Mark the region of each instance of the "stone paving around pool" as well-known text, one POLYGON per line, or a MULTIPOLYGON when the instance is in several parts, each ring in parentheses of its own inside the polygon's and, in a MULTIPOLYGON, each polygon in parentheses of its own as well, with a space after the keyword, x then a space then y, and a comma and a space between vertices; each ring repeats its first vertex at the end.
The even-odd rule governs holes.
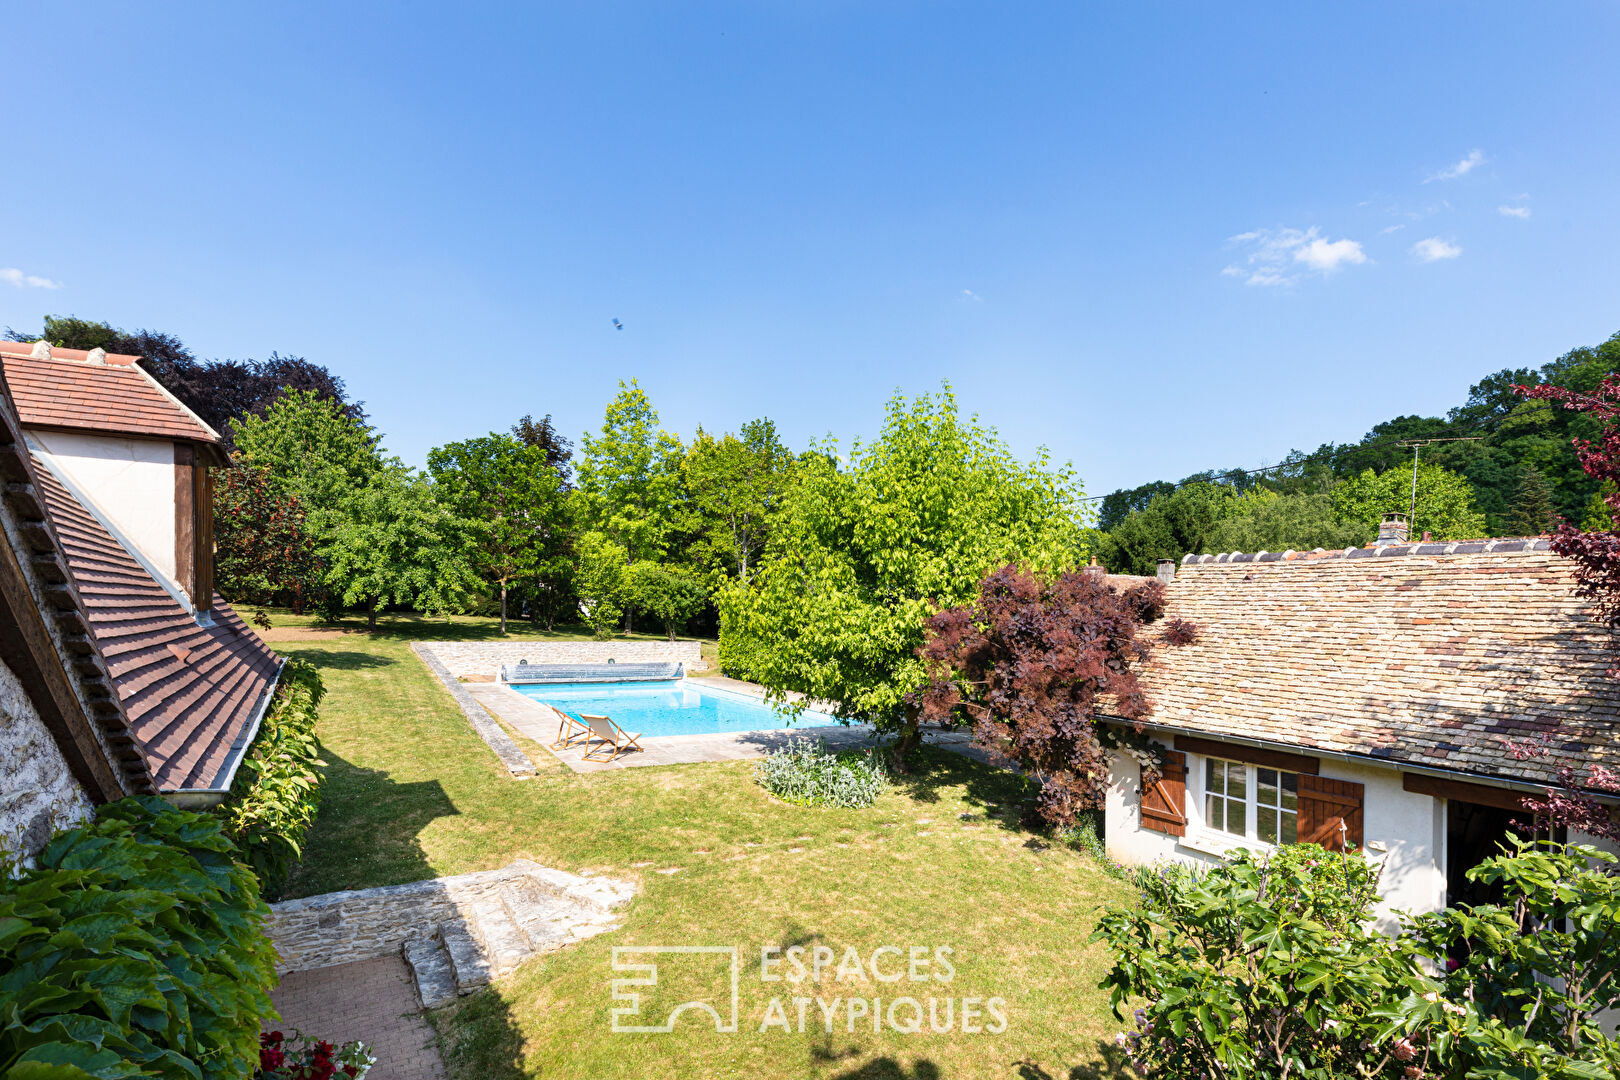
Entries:
MULTIPOLYGON (((550 710, 508 686, 489 683, 469 683, 461 687, 490 714, 545 749, 575 772, 583 773, 635 767, 757 759, 797 737, 824 739, 829 746, 843 748, 863 745, 872 739, 872 727, 862 724, 845 727, 787 728, 762 731, 650 737, 640 739, 641 750, 630 750, 611 761, 584 760, 584 745, 561 748, 552 747, 558 736, 558 721, 550 710)), ((729 679, 703 679, 704 683, 715 684, 760 698, 764 697, 757 686, 729 679)))

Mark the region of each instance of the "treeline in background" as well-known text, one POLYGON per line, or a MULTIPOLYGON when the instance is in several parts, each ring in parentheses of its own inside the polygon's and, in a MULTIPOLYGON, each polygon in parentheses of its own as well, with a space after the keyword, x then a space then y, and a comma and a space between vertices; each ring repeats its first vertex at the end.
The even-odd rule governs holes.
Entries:
POLYGON ((1450 439, 1419 447, 1414 539, 1427 532, 1436 540, 1535 535, 1548 531, 1558 517, 1590 529, 1610 529, 1612 524, 1596 483, 1581 470, 1570 440, 1596 437, 1599 425, 1591 417, 1518 395, 1512 386, 1550 384, 1581 392, 1594 391, 1605 376, 1620 369, 1620 333, 1597 346, 1576 348, 1542 366, 1500 370, 1472 386, 1466 400, 1442 417, 1402 416, 1375 425, 1359 443, 1325 443, 1314 452, 1292 452, 1279 464, 1262 470, 1208 470, 1176 482, 1158 481, 1102 497, 1090 545, 1099 560, 1118 573, 1152 574, 1157 560, 1198 553, 1331 549, 1369 543, 1384 512, 1408 512, 1412 503, 1413 455, 1412 440, 1450 439))

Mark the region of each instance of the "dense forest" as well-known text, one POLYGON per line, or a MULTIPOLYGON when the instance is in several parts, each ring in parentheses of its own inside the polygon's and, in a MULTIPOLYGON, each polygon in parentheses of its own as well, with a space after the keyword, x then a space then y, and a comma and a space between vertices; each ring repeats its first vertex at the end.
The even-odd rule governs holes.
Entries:
POLYGON ((1442 417, 1399 416, 1376 425, 1358 443, 1326 443, 1313 452, 1293 451, 1278 465, 1262 470, 1208 470, 1175 482, 1157 481, 1102 498, 1091 545, 1098 558, 1116 572, 1151 573, 1158 558, 1180 558, 1184 553, 1329 548, 1369 542, 1384 511, 1408 511, 1412 501, 1413 441, 1440 440, 1420 447, 1414 531, 1442 539, 1539 534, 1558 516, 1594 529, 1611 527, 1597 484, 1580 469, 1570 440, 1596 435, 1597 425, 1590 417, 1515 393, 1513 386, 1552 385, 1586 393, 1594 390, 1605 376, 1620 369, 1619 332, 1598 346, 1577 348, 1542 366, 1495 371, 1471 387, 1467 399, 1442 417))

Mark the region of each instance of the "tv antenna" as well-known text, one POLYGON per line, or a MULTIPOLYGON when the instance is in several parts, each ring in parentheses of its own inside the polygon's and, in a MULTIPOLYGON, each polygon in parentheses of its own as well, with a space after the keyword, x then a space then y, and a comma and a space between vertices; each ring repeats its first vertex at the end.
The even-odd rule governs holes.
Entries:
POLYGON ((1472 437, 1443 437, 1400 441, 1397 445, 1412 448, 1414 452, 1411 500, 1408 518, 1408 529, 1415 529, 1415 510, 1417 494, 1418 464, 1419 451, 1422 447, 1433 444, 1460 441, 1481 441, 1484 436, 1472 437))

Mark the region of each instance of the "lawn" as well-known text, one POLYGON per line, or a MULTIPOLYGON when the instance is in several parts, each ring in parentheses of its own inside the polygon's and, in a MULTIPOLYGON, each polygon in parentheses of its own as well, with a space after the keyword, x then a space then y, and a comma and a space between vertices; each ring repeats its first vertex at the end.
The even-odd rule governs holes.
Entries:
MULTIPOLYGON (((319 728, 329 769, 322 810, 287 896, 402 882, 505 865, 516 857, 633 880, 641 886, 619 929, 529 964, 504 981, 434 1016, 456 1080, 625 1077, 942 1078, 1115 1076, 1114 1021, 1096 984, 1108 958, 1087 940, 1100 904, 1127 899, 1127 889, 1083 856, 1026 832, 1016 823, 1022 780, 945 751, 925 751, 914 773, 867 811, 810 810, 780 804, 754 785, 749 762, 573 774, 530 743, 540 771, 533 780, 510 779, 406 644, 412 638, 490 635, 484 621, 458 619, 455 625, 386 620, 377 633, 276 641, 277 649, 318 664, 329 687, 319 728), (669 1034, 612 1033, 612 948, 624 945, 736 945, 742 956, 738 1032, 717 1034, 712 1018, 689 1010, 669 1034), (902 996, 957 1009, 951 1033, 875 1031, 846 1001, 902 996), (851 948, 867 965, 858 979, 852 961, 815 984, 760 981, 760 948, 826 945, 842 963, 851 948), (869 965, 883 945, 900 950, 949 948, 950 981, 875 982, 869 965), (985 1012, 980 1033, 961 1030, 963 998, 1004 998, 1005 1031, 985 1012), (801 1033, 794 994, 834 1007, 831 1031, 819 1004, 809 1003, 801 1033), (772 997, 781 997, 785 1022, 760 1030, 772 997)), ((730 1000, 726 971, 700 971, 714 957, 670 964, 642 1011, 650 1014, 693 993, 730 1000)), ((876 958, 885 976, 906 970, 889 952, 876 958)), ((900 1006, 897 1026, 908 1026, 910 1005, 900 1006)))

